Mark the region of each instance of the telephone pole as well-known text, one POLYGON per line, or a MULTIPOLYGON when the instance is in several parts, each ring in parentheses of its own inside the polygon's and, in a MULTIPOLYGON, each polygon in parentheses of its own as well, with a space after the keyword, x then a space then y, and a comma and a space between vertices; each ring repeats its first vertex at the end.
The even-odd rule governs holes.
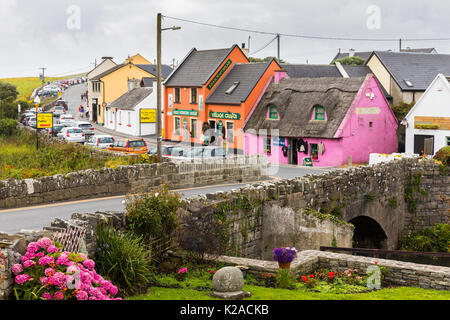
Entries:
POLYGON ((277 58, 279 64, 280 62, 280 34, 277 34, 277 58))

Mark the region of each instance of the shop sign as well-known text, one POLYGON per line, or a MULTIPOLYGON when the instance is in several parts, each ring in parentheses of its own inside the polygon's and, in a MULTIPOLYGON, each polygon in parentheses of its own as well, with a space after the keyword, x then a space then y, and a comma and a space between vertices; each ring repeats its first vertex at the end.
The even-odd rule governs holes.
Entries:
POLYGON ((156 109, 140 109, 140 122, 143 123, 156 123, 156 109))
POLYGON ((276 146, 285 146, 285 138, 279 137, 272 137, 273 145, 276 146))
POLYGON ((232 63, 232 62, 229 58, 222 67, 216 74, 207 87, 208 91, 209 89, 210 91, 225 72, 232 63))
POLYGON ((211 119, 212 118, 222 119, 235 120, 240 120, 240 114, 238 113, 234 113, 220 112, 210 111, 209 115, 211 119))
POLYGON ((173 115, 186 116, 198 116, 198 111, 196 110, 182 110, 177 109, 173 110, 173 115))

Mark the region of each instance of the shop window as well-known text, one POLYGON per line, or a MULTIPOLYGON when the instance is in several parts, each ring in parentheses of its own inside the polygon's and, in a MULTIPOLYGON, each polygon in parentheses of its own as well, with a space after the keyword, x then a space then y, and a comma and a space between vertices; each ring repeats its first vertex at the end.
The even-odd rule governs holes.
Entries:
POLYGON ((191 103, 196 104, 197 102, 197 88, 191 88, 191 103))
POLYGON ((180 103, 180 88, 174 88, 174 102, 176 103, 180 103))
POLYGON ((270 154, 271 152, 271 137, 266 137, 268 138, 264 138, 264 150, 265 152, 270 154))
POLYGON ((276 106, 271 105, 270 107, 269 105, 269 119, 273 119, 277 120, 279 118, 278 115, 278 111, 276 106))
POLYGON ((310 144, 310 152, 311 152, 310 154, 312 159, 314 160, 318 160, 318 144, 310 144))
POLYGON ((325 108, 322 106, 318 105, 314 107, 314 119, 317 120, 325 120, 325 108))
POLYGON ((180 119, 179 117, 175 117, 174 120, 175 121, 174 126, 174 133, 175 135, 179 135, 180 134, 180 130, 181 124, 180 119))
POLYGON ((233 143, 234 141, 234 123, 232 122, 227 122, 226 125, 226 137, 228 142, 233 143))
POLYGON ((191 137, 196 138, 197 136, 197 119, 193 118, 191 120, 191 137))

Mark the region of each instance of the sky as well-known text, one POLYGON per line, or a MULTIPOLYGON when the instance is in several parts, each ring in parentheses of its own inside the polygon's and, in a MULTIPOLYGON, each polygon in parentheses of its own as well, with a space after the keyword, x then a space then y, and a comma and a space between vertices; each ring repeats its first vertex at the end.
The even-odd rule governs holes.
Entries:
MULTIPOLYGON (((181 30, 167 30, 162 32, 162 62, 166 64, 179 63, 193 47, 200 50, 230 47, 234 44, 250 46, 250 55, 260 58, 277 55, 277 45, 275 40, 263 50, 257 51, 275 36, 271 35, 211 27, 172 19, 170 17, 236 28, 294 35, 375 39, 392 39, 396 41, 348 41, 309 39, 281 35, 280 41, 280 58, 290 63, 328 64, 340 49, 346 52, 351 48, 357 51, 390 50, 399 51, 398 38, 450 38, 450 2, 441 0, 339 0, 292 1, 278 0, 230 0, 224 1, 204 0, 31 0, 0 0, 0 78, 10 77, 39 76, 41 66, 46 68, 46 76, 62 76, 89 71, 101 61, 101 56, 112 56, 116 63, 122 63, 128 56, 139 53, 153 63, 156 57, 156 17, 158 12, 164 14, 163 27, 180 26, 181 30)), ((403 47, 420 48, 435 47, 439 53, 450 53, 450 41, 436 41, 403 41, 403 47)))

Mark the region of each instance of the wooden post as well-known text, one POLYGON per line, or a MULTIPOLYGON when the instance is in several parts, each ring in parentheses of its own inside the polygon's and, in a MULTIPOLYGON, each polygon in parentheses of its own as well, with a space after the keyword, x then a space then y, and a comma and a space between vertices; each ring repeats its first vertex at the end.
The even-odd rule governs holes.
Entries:
POLYGON ((156 122, 157 120, 156 126, 157 148, 157 155, 158 161, 162 161, 161 132, 161 31, 162 33, 161 26, 161 22, 162 16, 160 12, 157 15, 157 109, 156 122))

